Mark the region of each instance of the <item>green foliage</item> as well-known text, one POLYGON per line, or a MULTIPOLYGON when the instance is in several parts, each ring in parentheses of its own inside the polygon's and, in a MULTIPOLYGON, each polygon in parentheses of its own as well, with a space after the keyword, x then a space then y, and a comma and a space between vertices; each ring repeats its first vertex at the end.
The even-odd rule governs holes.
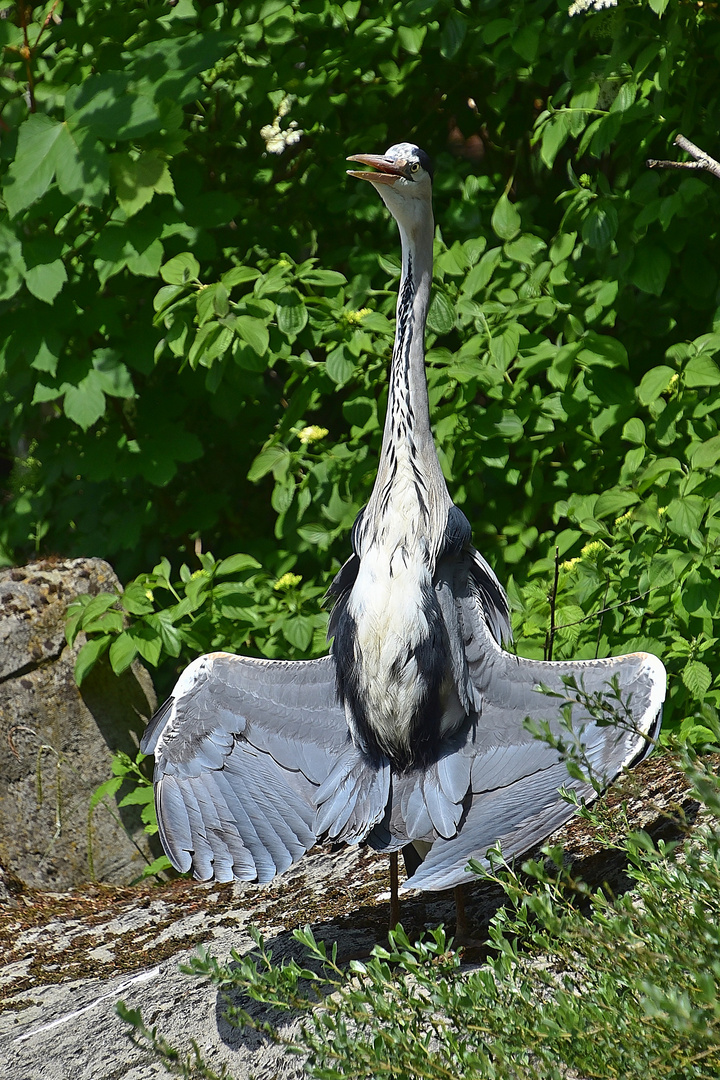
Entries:
MULTIPOLYGON (((135 760, 121 750, 114 754, 112 764, 112 776, 95 789, 88 805, 88 860, 90 876, 94 880, 93 835, 94 812, 101 803, 117 818, 114 808, 136 805, 143 807, 140 814, 146 833, 154 835, 158 830, 154 801, 153 784, 141 767, 146 755, 137 753, 135 760), (129 782, 132 786, 115 805, 114 800, 123 785, 129 782)), ((157 875, 171 867, 170 861, 164 854, 145 866, 138 880, 157 875)))
POLYGON ((154 667, 163 659, 218 650, 237 652, 252 648, 267 657, 282 656, 293 650, 299 655, 318 653, 326 643, 327 615, 318 610, 322 588, 303 582, 301 576, 285 572, 277 580, 266 575, 252 556, 237 554, 217 562, 209 552, 198 556, 202 568, 193 572, 183 563, 178 581, 172 582, 170 564, 166 558, 149 573, 140 575, 121 592, 79 596, 69 607, 66 628, 67 642, 72 645, 81 632, 87 637, 77 656, 75 673, 78 684, 105 651, 116 674, 124 672, 137 657, 154 667))
MULTIPOLYGON (((543 860, 524 863, 521 874, 504 867, 499 857, 485 878, 503 887, 505 903, 490 923, 490 958, 477 968, 463 970, 460 953, 452 952, 442 928, 413 945, 401 928, 390 934, 390 948, 376 946, 370 960, 343 968, 307 926, 293 935, 304 948, 305 959, 276 962, 258 933, 255 952, 223 962, 201 950, 184 970, 215 984, 226 1002, 228 1020, 235 1025, 258 1026, 290 1051, 306 1053, 308 1074, 325 1080, 421 1077, 425 1080, 503 1079, 556 1080, 569 1076, 711 1080, 720 1071, 720 782, 710 762, 684 747, 679 760, 705 810, 706 823, 681 850, 639 831, 618 842, 618 819, 601 808, 582 812, 597 826, 603 847, 624 856, 634 890, 616 898, 574 877, 559 848, 547 849, 543 860), (255 1022, 237 1003, 239 994, 303 1017, 298 1036, 291 1040, 270 1023, 255 1022)), ((132 1027, 134 1036, 178 1070, 185 1057, 144 1024, 141 1015, 121 1007, 120 1014, 132 1027)), ((196 1053, 192 1062, 199 1077, 212 1075, 196 1053)), ((711 749, 719 751, 720 728, 713 724, 711 749)))
POLYGON ((720 325, 716 255, 720 186, 711 178, 646 170, 647 156, 663 157, 678 129, 717 154, 719 14, 709 5, 629 3, 574 19, 550 0, 524 0, 507 10, 495 0, 381 0, 376 4, 255 0, 240 5, 87 0, 77 5, 21 6, 0 23, 4 91, 0 229, 0 420, 7 479, 0 533, 0 558, 7 563, 48 552, 109 557, 128 586, 128 597, 74 627, 87 633, 78 676, 107 648, 118 671, 136 655, 174 670, 200 646, 304 656, 323 649, 323 618, 313 605, 348 552, 348 527, 371 491, 380 443, 399 264, 395 229, 369 185, 344 182, 344 156, 411 137, 436 155, 436 273, 428 327, 428 372, 435 436, 454 497, 473 523, 475 541, 510 588, 519 647, 528 655, 587 656, 644 647, 659 653, 672 672, 666 718, 697 728, 720 695, 714 653, 720 588, 716 505, 720 484, 720 325), (231 582, 242 603, 184 580, 208 568, 192 554, 204 547, 224 561, 240 548, 258 562, 257 576, 231 582), (302 577, 300 588, 285 595, 271 586, 287 572, 302 577), (132 598, 152 592, 140 611, 132 598))

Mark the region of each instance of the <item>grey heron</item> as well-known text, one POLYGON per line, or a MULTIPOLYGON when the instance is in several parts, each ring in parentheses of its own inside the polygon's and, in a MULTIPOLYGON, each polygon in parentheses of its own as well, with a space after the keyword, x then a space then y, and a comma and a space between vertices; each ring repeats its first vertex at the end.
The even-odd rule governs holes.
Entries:
POLYGON ((572 662, 531 662, 502 649, 511 636, 507 596, 492 569, 472 545, 470 522, 450 498, 431 433, 423 339, 431 289, 433 244, 432 169, 428 156, 414 144, 400 143, 381 155, 355 155, 348 160, 374 170, 350 172, 374 185, 399 226, 402 254, 395 342, 390 363, 389 396, 377 476, 370 498, 351 531, 352 554, 331 583, 330 655, 308 661, 261 660, 218 652, 199 657, 182 673, 171 695, 149 724, 140 748, 155 755, 155 795, 161 842, 173 866, 200 879, 270 881, 321 841, 365 842, 388 853, 405 852, 409 875, 401 889, 441 890, 468 880, 465 866, 499 841, 506 859, 525 853, 571 816, 574 810, 558 792, 563 785, 590 799, 596 794, 589 781, 570 776, 559 748, 534 738, 523 721, 529 716, 559 735, 563 701, 569 701, 574 731, 596 776, 606 785, 647 753, 660 726, 666 679, 663 663, 648 653, 572 662), (614 686, 625 720, 616 725, 587 705, 614 686))

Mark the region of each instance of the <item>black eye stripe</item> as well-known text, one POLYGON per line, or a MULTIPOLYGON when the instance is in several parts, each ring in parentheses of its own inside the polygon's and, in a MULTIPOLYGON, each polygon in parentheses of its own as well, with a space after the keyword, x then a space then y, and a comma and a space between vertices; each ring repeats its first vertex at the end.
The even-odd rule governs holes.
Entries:
POLYGON ((432 179, 434 174, 434 170, 432 162, 428 154, 423 150, 418 148, 417 155, 419 162, 432 179))

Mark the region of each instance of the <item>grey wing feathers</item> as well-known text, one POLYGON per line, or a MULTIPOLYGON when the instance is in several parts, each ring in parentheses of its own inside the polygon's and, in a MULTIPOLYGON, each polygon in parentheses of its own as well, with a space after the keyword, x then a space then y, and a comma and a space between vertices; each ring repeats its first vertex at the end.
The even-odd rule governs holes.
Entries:
POLYGON ((219 653, 198 658, 182 675, 171 698, 149 723, 142 744, 143 752, 155 752, 155 793, 159 828, 163 845, 174 866, 201 879, 268 881, 289 867, 325 835, 351 840, 360 839, 384 814, 389 784, 389 767, 371 765, 350 742, 344 711, 336 702, 334 663, 330 657, 306 662, 261 661, 219 653))
MULTIPOLYGON (((360 561, 357 555, 353 554, 343 565, 329 586, 326 597, 332 599, 333 603, 328 626, 328 640, 335 636, 339 623, 345 612, 349 596, 358 574, 360 565, 360 561)), ((360 520, 359 516, 353 529, 353 534, 360 520)))
POLYGON ((415 842, 432 848, 402 889, 436 890, 467 881, 466 866, 471 857, 484 862, 487 849, 499 841, 506 859, 525 853, 572 816, 574 809, 559 796, 559 787, 574 788, 580 796, 591 800, 596 792, 591 783, 570 778, 561 751, 534 737, 524 726, 525 717, 548 723, 551 731, 582 749, 583 758, 603 784, 608 784, 624 769, 648 753, 660 722, 666 679, 664 667, 656 657, 642 653, 596 661, 544 663, 522 659, 499 648, 484 616, 484 607, 471 585, 466 595, 458 597, 468 670, 482 707, 454 738, 462 743, 447 757, 427 769, 392 779, 392 803, 383 823, 370 834, 373 846, 390 850, 415 842), (559 722, 564 703, 571 709, 573 736, 564 732, 559 722), (596 723, 593 714, 602 701, 608 722, 596 723), (540 687, 554 691, 559 697, 548 696, 540 687), (612 723, 612 709, 619 715, 619 722, 612 723), (566 678, 574 680, 577 690, 565 683, 566 678))
POLYGON ((481 554, 471 546, 467 554, 470 561, 467 586, 475 603, 480 605, 484 620, 495 641, 500 645, 504 641, 511 642, 512 636, 509 607, 506 593, 490 566, 481 554))

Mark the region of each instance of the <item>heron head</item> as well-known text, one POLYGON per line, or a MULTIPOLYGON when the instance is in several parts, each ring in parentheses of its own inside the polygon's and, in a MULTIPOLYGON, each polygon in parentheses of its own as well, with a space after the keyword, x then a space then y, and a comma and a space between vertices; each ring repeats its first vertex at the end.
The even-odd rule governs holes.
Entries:
POLYGON ((431 200, 431 194, 433 170, 429 155, 412 143, 402 143, 391 146, 383 155, 361 154, 349 156, 347 160, 370 166, 376 171, 372 172, 349 170, 347 174, 373 183, 396 220, 400 221, 414 218, 419 211, 427 208, 431 200))

